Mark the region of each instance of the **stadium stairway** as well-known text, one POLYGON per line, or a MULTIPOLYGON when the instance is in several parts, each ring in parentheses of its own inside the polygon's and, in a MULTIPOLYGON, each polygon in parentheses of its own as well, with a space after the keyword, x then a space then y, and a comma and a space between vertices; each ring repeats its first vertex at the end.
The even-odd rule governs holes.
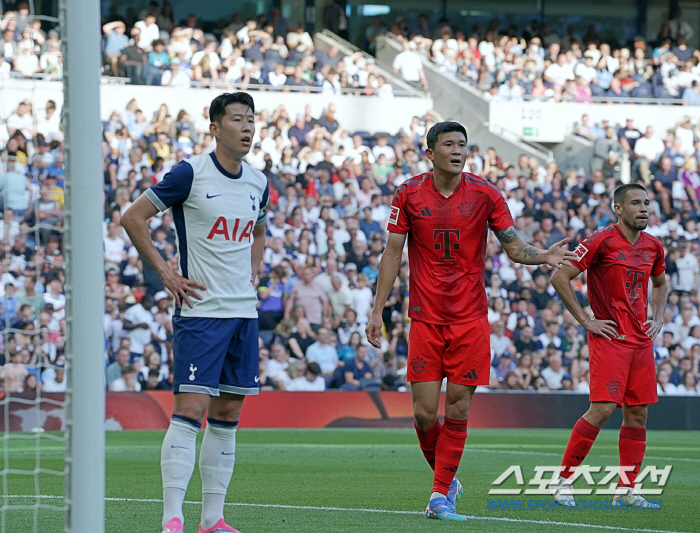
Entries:
POLYGON ((372 59, 376 61, 377 71, 392 87, 395 95, 414 96, 424 96, 423 92, 416 89, 411 85, 405 82, 401 77, 394 74, 391 65, 385 67, 379 63, 378 59, 363 51, 351 43, 326 29, 314 34, 314 44, 316 49, 325 51, 331 46, 335 46, 339 51, 342 56, 349 56, 357 52, 361 52, 365 60, 372 59))
MULTIPOLYGON (((451 118, 459 121, 467 127, 470 141, 479 146, 482 154, 489 147, 494 147, 503 160, 515 163, 520 155, 524 154, 537 158, 542 164, 554 158, 552 150, 540 144, 522 141, 514 134, 506 130, 489 131, 489 109, 491 102, 470 85, 442 72, 426 58, 422 57, 423 68, 434 104, 434 109, 446 119, 451 118)), ((391 71, 394 58, 401 50, 401 45, 395 38, 385 35, 377 39, 377 64, 387 70, 391 71)))

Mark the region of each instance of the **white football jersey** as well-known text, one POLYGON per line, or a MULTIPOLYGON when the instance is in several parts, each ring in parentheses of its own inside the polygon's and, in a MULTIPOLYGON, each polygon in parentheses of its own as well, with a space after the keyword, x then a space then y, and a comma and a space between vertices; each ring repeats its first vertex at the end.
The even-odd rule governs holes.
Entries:
POLYGON ((257 294, 251 283, 251 250, 254 226, 265 224, 269 190, 266 177, 243 161, 239 174, 233 175, 222 168, 213 152, 181 161, 158 183, 144 193, 160 211, 171 208, 175 225, 177 250, 179 257, 179 273, 185 278, 202 282, 208 290, 198 291, 204 299, 189 298, 195 307, 191 308, 185 303, 174 312, 176 316, 219 318, 257 318, 257 294))

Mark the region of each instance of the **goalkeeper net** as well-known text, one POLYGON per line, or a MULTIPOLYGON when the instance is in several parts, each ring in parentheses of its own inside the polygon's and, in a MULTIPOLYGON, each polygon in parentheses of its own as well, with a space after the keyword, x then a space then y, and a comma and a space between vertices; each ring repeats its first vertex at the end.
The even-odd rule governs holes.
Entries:
POLYGON ((61 530, 65 508, 61 495, 65 481, 65 416, 66 366, 65 355, 66 325, 65 266, 63 133, 60 122, 63 93, 61 81, 22 79, 11 77, 0 84, 0 193, 1 218, 0 223, 0 242, 2 249, 0 268, 0 319, 3 331, 0 355, 2 384, 2 475, 3 494, 0 509, 0 526, 3 531, 56 531, 61 530))
POLYGON ((99 97, 99 4, 80 0, 59 0, 61 43, 57 34, 49 33, 44 44, 28 38, 19 43, 12 73, 0 68, 0 328, 0 413, 2 457, 0 511, 0 532, 100 532, 104 530, 104 338, 102 323, 104 275, 103 267, 99 97), (39 49, 51 52, 38 58, 39 49))

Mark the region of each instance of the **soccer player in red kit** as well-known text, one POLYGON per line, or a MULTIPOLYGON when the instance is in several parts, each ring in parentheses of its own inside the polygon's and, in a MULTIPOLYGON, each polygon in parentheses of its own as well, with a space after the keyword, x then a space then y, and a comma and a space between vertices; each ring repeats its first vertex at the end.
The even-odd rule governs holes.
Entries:
POLYGON ((439 122, 427 134, 427 155, 433 164, 433 171, 409 179, 398 188, 392 203, 388 225, 389 237, 380 265, 374 309, 366 329, 368 341, 378 348, 382 324, 382 312, 399 270, 404 246, 407 238, 410 269, 409 315, 412 319, 409 337, 408 374, 413 398, 415 425, 421 450, 434 472, 433 488, 426 514, 429 519, 466 520, 465 516, 456 513, 454 505, 463 490, 455 477, 467 438, 467 418, 470 402, 476 386, 489 384, 491 358, 485 286, 485 260, 488 229, 492 228, 512 261, 531 265, 547 263, 555 267, 567 266, 577 256, 563 247, 570 239, 565 239, 544 251, 523 243, 515 231, 512 217, 501 193, 485 179, 462 171, 467 157, 467 132, 461 124, 454 122, 439 122), (441 386, 444 377, 448 379, 446 395, 444 425, 438 420, 441 386))
POLYGON ((618 217, 618 223, 595 232, 586 237, 576 249, 578 260, 556 272, 550 280, 565 306, 588 332, 590 368, 590 408, 576 423, 565 451, 559 480, 549 486, 553 496, 565 505, 574 505, 571 478, 577 466, 583 462, 600 430, 619 405, 623 407, 623 421, 619 436, 620 476, 614 500, 641 506, 646 500, 634 485, 644 457, 646 441, 647 404, 657 402, 656 372, 652 341, 660 331, 667 298, 664 252, 660 240, 642 231, 647 227, 650 202, 645 188, 637 183, 619 186, 614 195, 614 209, 618 217), (595 317, 590 317, 578 303, 570 282, 587 269, 588 298, 595 317), (651 303, 653 318, 648 320, 648 286, 650 278, 652 282, 651 303))

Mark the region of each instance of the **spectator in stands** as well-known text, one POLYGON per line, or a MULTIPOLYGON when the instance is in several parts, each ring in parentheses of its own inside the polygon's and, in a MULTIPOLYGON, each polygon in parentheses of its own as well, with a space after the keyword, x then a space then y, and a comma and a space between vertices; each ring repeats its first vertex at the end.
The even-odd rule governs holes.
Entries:
POLYGON ((664 149, 663 141, 654 136, 654 130, 652 126, 647 126, 645 135, 636 141, 634 151, 634 160, 632 168, 633 175, 639 175, 647 186, 652 182, 652 173, 659 161, 664 149))
POLYGON ((310 345, 306 351, 305 358, 308 362, 314 362, 318 363, 321 369, 322 373, 326 378, 327 382, 332 379, 336 368, 341 364, 336 348, 330 344, 331 340, 330 333, 328 329, 322 327, 318 329, 316 342, 310 345))
POLYGON ((417 88, 422 88, 425 92, 429 89, 422 66, 422 62, 419 55, 415 52, 411 50, 410 42, 405 40, 402 44, 402 52, 395 57, 392 65, 394 73, 400 73, 403 80, 417 88))
POLYGON ((130 39, 125 35, 126 29, 126 25, 120 20, 105 23, 102 28, 106 39, 104 51, 106 60, 110 67, 112 76, 119 76, 119 60, 123 50, 127 45, 130 39))
POLYGON ((321 369, 318 363, 314 362, 310 362, 306 367, 303 376, 292 379, 285 387, 285 390, 290 391, 321 392, 326 390, 326 381, 322 375, 321 369))
POLYGON ((673 17, 668 22, 668 29, 669 33, 668 35, 672 40, 677 41, 680 37, 689 40, 694 35, 694 31, 689 23, 682 19, 682 13, 680 9, 676 9, 673 17))
POLYGON ((671 193, 673 189, 673 185, 678 179, 677 173, 672 164, 671 158, 667 156, 663 156, 660 161, 660 166, 654 173, 654 180, 652 184, 658 198, 660 197, 664 215, 670 213, 671 207, 671 193))
POLYGON ((293 287, 287 298, 285 306, 285 319, 289 319, 293 308, 300 305, 305 311, 312 328, 316 331, 321 325, 323 315, 330 315, 329 309, 328 296, 321 286, 314 279, 314 271, 312 266, 305 266, 302 271, 301 278, 293 287))
POLYGON ((367 353, 367 346, 361 345, 357 347, 355 357, 345 362, 344 366, 342 367, 343 381, 340 387, 343 390, 368 390, 372 389, 379 390, 379 384, 375 379, 371 367, 365 360, 367 353))
POLYGON ((607 167, 615 166, 621 156, 623 148, 621 143, 615 135, 615 129, 611 126, 607 126, 605 133, 605 137, 595 141, 593 157, 591 163, 591 171, 602 170, 607 167))
POLYGON ((134 27, 139 29, 140 31, 138 46, 148 53, 155 50, 154 41, 159 40, 160 34, 160 30, 156 22, 156 13, 150 12, 144 16, 143 20, 140 20, 135 23, 134 27))
POLYGON ((160 80, 160 85, 170 87, 189 88, 191 84, 190 76, 187 74, 186 70, 182 69, 181 61, 177 56, 176 58, 171 59, 169 65, 170 68, 164 70, 160 80))
POLYGON ((141 392, 141 385, 137 379, 137 371, 135 367, 131 365, 126 365, 122 370, 121 377, 112 382, 109 386, 109 390, 113 392, 141 392))

